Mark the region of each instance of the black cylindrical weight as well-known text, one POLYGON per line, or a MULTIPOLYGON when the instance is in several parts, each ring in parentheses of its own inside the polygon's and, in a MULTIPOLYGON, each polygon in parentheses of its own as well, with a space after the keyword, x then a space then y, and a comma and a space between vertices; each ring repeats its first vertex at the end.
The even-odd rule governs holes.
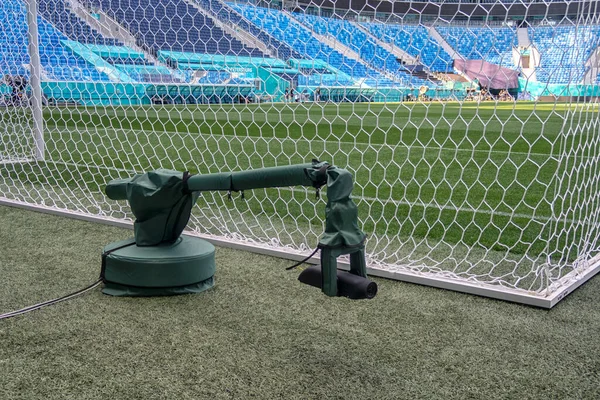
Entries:
POLYGON ((377 293, 377 286, 375 282, 373 282, 367 278, 343 271, 338 271, 337 275, 338 283, 338 295, 350 298, 351 299, 372 299, 377 293))
MULTIPOLYGON (((347 272, 338 270, 337 273, 338 296, 343 296, 352 299, 372 299, 377 293, 377 284, 366 278, 347 272)), ((298 278, 301 282, 312 286, 321 288, 322 282, 322 274, 320 266, 313 266, 302 271, 298 278)))

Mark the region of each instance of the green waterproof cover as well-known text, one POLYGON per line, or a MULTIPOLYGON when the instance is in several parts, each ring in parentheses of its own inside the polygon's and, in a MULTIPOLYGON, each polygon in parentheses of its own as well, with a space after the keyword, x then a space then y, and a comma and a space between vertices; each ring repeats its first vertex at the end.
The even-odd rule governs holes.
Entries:
POLYGON ((169 295, 188 293, 198 293, 213 286, 213 278, 215 271, 215 247, 207 241, 194 237, 182 236, 172 244, 162 244, 157 246, 145 247, 136 246, 131 239, 112 243, 106 246, 104 250, 106 254, 103 273, 105 284, 104 293, 117 296, 146 296, 169 295))
POLYGON ((133 213, 137 217, 133 225, 137 246, 153 246, 163 243, 171 243, 179 238, 189 219, 192 208, 199 196, 198 192, 187 192, 183 173, 175 171, 161 169, 143 174, 139 174, 127 179, 116 179, 109 182, 106 188, 106 193, 109 198, 115 200, 128 200, 133 213))
POLYGON ((358 212, 357 207, 351 197, 353 186, 353 178, 350 172, 344 169, 334 167, 330 167, 327 171, 327 203, 325 212, 326 216, 325 223, 325 231, 319 241, 319 246, 331 248, 354 247, 363 247, 366 236, 358 226, 358 212))
POLYGON ((201 191, 238 191, 262 188, 296 186, 309 186, 317 188, 327 184, 327 198, 325 231, 319 242, 320 247, 336 248, 347 247, 359 247, 364 244, 365 234, 359 229, 357 208, 351 197, 353 186, 353 178, 350 172, 314 159, 312 163, 234 172, 229 172, 191 176, 185 173, 165 169, 136 175, 132 178, 112 180, 106 187, 108 197, 115 200, 128 200, 136 219, 134 225, 137 246, 152 246, 164 243, 171 243, 179 237, 189 219, 192 207, 201 191))
POLYGON ((262 188, 282 187, 291 186, 313 186, 315 182, 310 179, 309 170, 313 168, 313 164, 302 164, 279 167, 274 167, 243 171, 232 173, 232 185, 235 190, 244 190, 262 188))
POLYGON ((214 286, 214 277, 210 277, 204 281, 194 284, 176 287, 158 288, 143 288, 118 284, 110 282, 105 283, 105 285, 102 291, 105 294, 120 297, 140 297, 165 296, 200 293, 214 286))

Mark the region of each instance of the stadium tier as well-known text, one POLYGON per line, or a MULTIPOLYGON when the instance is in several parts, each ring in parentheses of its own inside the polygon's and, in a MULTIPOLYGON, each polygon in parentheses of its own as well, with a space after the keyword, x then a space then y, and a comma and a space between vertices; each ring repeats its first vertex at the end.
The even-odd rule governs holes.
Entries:
POLYGON ((586 70, 585 63, 600 43, 600 26, 581 25, 577 27, 571 26, 537 27, 528 29, 530 39, 540 53, 540 65, 536 70, 537 80, 553 84, 560 84, 580 82, 586 70))
POLYGON ((245 4, 227 3, 230 7, 237 11, 256 25, 278 39, 286 43, 290 46, 304 58, 321 60, 342 72, 357 79, 375 79, 380 78, 378 84, 383 85, 393 85, 394 81, 382 77, 380 73, 358 61, 345 56, 331 47, 315 38, 309 29, 296 20, 289 14, 279 10, 257 7, 245 4))
POLYGON ((333 18, 327 18, 298 13, 293 13, 293 17, 312 29, 315 32, 321 35, 335 37, 335 39, 355 52, 361 57, 363 62, 377 70, 391 73, 401 79, 408 80, 410 76, 405 73, 404 67, 398 62, 397 57, 377 44, 355 25, 349 21, 333 18))
MULTIPOLYGON (((251 77, 226 76, 228 72, 212 65, 206 74, 193 72, 177 73, 186 66, 159 65, 147 57, 122 58, 105 54, 96 57, 98 46, 127 49, 120 40, 105 37, 71 10, 78 4, 79 12, 91 13, 90 4, 128 30, 139 46, 154 57, 161 51, 181 52, 191 54, 278 59, 284 61, 286 72, 271 71, 294 86, 370 87, 375 88, 443 88, 454 75, 453 59, 482 60, 491 64, 521 71, 521 55, 533 53, 526 76, 528 83, 581 84, 587 72, 586 82, 597 82, 600 70, 589 63, 590 56, 597 51, 600 28, 590 25, 537 26, 520 29, 527 32, 527 43, 519 43, 518 27, 436 24, 432 26, 347 20, 218 0, 93 0, 80 3, 74 0, 39 0, 40 53, 45 80, 60 81, 208 83, 251 81, 251 77), (253 48, 242 37, 252 37, 253 48), (449 75, 438 79, 438 73, 449 75)), ((29 59, 27 54, 25 6, 21 0, 2 1, 0 23, 16 25, 0 39, 0 72, 4 75, 27 75, 29 59)))
POLYGON ((366 23, 364 22, 360 24, 365 27, 373 35, 383 42, 393 44, 413 57, 418 58, 420 62, 430 70, 434 72, 452 72, 453 59, 450 56, 430 35, 427 28, 421 25, 404 25, 377 23, 366 23))
POLYGON ((466 59, 473 60, 478 60, 482 59, 491 63, 507 67, 515 68, 512 55, 513 48, 518 46, 516 30, 508 27, 486 27, 470 26, 466 27, 458 26, 440 26, 435 28, 446 42, 461 56, 466 59))
MULTIPOLYGON (((46 79, 64 81, 70 80, 75 81, 108 81, 109 79, 107 75, 99 71, 86 61, 72 52, 63 42, 69 39, 50 23, 40 16, 38 17, 39 45, 41 63, 46 79)), ((0 23, 6 33, 0 37, 0 47, 2 55, 2 74, 28 74, 29 57, 27 51, 27 22, 25 5, 20 1, 3 1, 0 5, 0 23)))
POLYGON ((291 58, 301 58, 302 56, 291 47, 261 29, 249 20, 224 3, 219 0, 198 0, 201 5, 207 10, 209 10, 224 23, 229 24, 233 24, 237 27, 253 35, 259 41, 263 43, 272 51, 274 56, 285 61, 291 58))
POLYGON ((84 22, 79 19, 66 5, 64 0, 39 0, 39 14, 56 28, 66 35, 69 39, 83 43, 88 43, 106 45, 122 45, 118 40, 104 37, 84 22))
POLYGON ((0 23, 2 27, 8 26, 12 26, 14 29, 2 29, 2 35, 0 35, 0 73, 3 75, 25 75, 29 72, 26 67, 29 63, 29 56, 27 50, 27 27, 25 21, 21 3, 17 2, 2 2, 0 5, 0 23))
POLYGON ((167 2, 156 0, 99 0, 98 6, 118 21, 146 45, 156 50, 168 50, 201 53, 218 54, 227 54, 245 56, 263 57, 264 55, 260 50, 248 48, 239 41, 225 33, 213 23, 211 19, 200 13, 198 9, 183 0, 171 0, 167 2))

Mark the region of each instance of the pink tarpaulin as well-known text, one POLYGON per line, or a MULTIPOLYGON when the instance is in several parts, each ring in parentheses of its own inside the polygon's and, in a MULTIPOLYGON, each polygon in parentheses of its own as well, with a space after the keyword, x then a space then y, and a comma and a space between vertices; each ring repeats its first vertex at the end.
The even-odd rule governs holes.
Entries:
POLYGON ((454 68, 466 74, 469 78, 473 80, 477 79, 481 86, 491 89, 509 89, 518 88, 518 72, 508 68, 502 67, 498 65, 489 63, 483 60, 470 60, 454 59, 454 68))

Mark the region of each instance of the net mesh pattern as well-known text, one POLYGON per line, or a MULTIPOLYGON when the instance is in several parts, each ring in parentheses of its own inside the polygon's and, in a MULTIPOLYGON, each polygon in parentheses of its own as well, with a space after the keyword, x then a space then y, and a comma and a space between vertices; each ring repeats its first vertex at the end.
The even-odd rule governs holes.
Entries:
MULTIPOLYGON (((18 78, 29 81, 27 8, 21 0, 8 0, 0 4, 0 74, 4 77, 0 105, 0 198, 107 218, 131 219, 126 205, 106 199, 103 188, 109 180, 162 167, 203 174, 302 163, 317 158, 352 171, 360 221, 367 236, 368 261, 371 267, 547 295, 587 268, 598 251, 599 200, 598 195, 598 51, 600 28, 596 16, 583 16, 515 23, 509 14, 487 19, 457 11, 456 15, 376 14, 363 10, 285 9, 217 0, 39 0, 38 30, 42 77, 43 139, 33 134, 31 88, 15 83, 18 78), (43 141, 44 159, 35 158, 36 141, 43 141)), ((323 230, 325 199, 316 200, 311 188, 260 189, 229 200, 226 193, 202 193, 188 228, 194 232, 302 254, 315 246, 323 230)))

